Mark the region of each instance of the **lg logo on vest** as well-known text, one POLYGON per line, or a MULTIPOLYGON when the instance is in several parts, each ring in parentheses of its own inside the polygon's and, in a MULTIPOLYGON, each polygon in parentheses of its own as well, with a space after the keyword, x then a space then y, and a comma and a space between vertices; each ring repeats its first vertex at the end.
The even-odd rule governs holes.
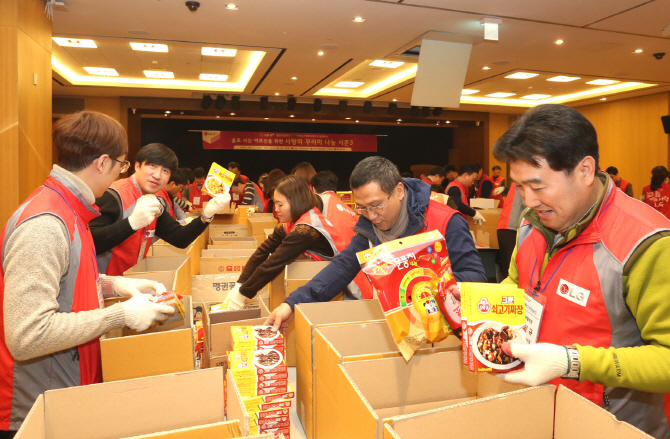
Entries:
POLYGON ((561 279, 558 286, 556 294, 572 302, 584 307, 586 306, 590 293, 590 291, 562 279, 561 279))

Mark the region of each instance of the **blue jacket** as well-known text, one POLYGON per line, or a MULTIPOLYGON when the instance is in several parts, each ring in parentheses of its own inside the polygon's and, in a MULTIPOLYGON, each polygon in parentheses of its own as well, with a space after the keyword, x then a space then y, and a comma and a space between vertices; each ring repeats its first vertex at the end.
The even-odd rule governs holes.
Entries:
MULTIPOLYGON (((307 284, 294 291, 285 301, 292 307, 299 303, 330 301, 347 287, 361 269, 356 253, 379 244, 370 221, 362 215, 353 229, 357 232, 347 247, 307 284)), ((449 221, 446 228, 443 232, 454 276, 458 282, 486 282, 487 280, 480 256, 476 249, 466 221, 461 215, 455 214, 449 221)), ((430 185, 416 179, 403 179, 408 205, 409 220, 408 225, 402 237, 410 236, 417 233, 423 228, 425 219, 424 214, 430 199, 430 185)))

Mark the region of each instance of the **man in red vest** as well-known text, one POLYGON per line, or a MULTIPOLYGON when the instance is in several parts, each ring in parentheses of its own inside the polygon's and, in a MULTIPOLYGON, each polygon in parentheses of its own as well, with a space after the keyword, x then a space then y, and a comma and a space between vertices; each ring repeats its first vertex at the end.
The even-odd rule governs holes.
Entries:
MULTIPOLYGON (((247 176, 241 174, 241 167, 239 163, 233 161, 228 163, 227 169, 231 172, 235 173, 236 175, 240 177, 241 181, 245 184, 249 181, 247 176)), ((242 204, 243 195, 241 196, 235 192, 231 192, 231 203, 238 205, 242 204)))
POLYGON ((100 209, 100 216, 91 221, 91 230, 95 243, 100 270, 109 275, 121 275, 146 257, 154 236, 158 237, 179 248, 186 248, 205 230, 216 213, 222 211, 230 202, 230 194, 219 194, 209 200, 200 217, 183 226, 169 214, 167 204, 160 204, 162 199, 155 196, 167 183, 172 172, 177 169, 177 158, 173 151, 161 143, 152 143, 141 148, 135 159, 135 172, 131 177, 115 181, 111 186, 96 202, 100 209))
POLYGON ((201 167, 193 169, 194 181, 186 190, 186 199, 191 203, 193 208, 199 210, 203 208, 205 203, 211 198, 201 190, 207 175, 207 171, 201 167))
POLYGON ((480 213, 469 206, 469 199, 468 194, 477 176, 477 165, 473 163, 466 163, 461 166, 458 177, 447 186, 446 193, 449 197, 456 205, 460 214, 464 218, 467 216, 473 217, 474 222, 481 224, 486 221, 480 213))
POLYGON ((438 185, 442 185, 442 183, 446 177, 446 173, 444 169, 440 166, 436 166, 432 168, 428 175, 422 177, 422 181, 423 181, 430 185, 436 184, 438 185))
POLYGON ((177 169, 174 173, 171 173, 170 179, 164 189, 160 190, 156 195, 164 200, 169 214, 181 224, 185 224, 185 216, 184 209, 188 211, 188 202, 177 197, 187 184, 187 178, 185 174, 181 169, 177 169))
POLYGON ((417 179, 402 179, 396 166, 385 158, 374 156, 360 161, 351 174, 350 184, 356 203, 355 210, 361 215, 354 229, 356 233, 347 247, 326 267, 308 283, 291 294, 284 303, 275 309, 264 324, 286 329, 294 317, 293 310, 297 303, 330 301, 342 291, 361 270, 356 253, 388 241, 436 229, 444 235, 455 279, 462 282, 486 282, 486 277, 481 260, 469 231, 467 223, 454 209, 430 199, 430 187, 417 179))
POLYGON ((670 393, 670 271, 666 268, 670 255, 670 221, 652 208, 618 190, 608 174, 598 170, 599 151, 595 129, 589 121, 575 109, 556 104, 538 106, 525 113, 494 145, 494 156, 510 165, 510 175, 528 206, 517 234, 517 246, 505 282, 526 290, 526 311, 538 317, 537 324, 531 323, 527 338, 531 344, 504 344, 503 350, 524 362, 524 368, 502 375, 506 381, 531 385, 548 383, 564 385, 607 410, 619 419, 630 423, 654 437, 667 439, 670 433, 668 420, 664 414, 664 393, 670 393))
POLYGON ((58 161, 43 185, 37 188, 12 215, 2 231, 2 264, 0 272, 0 432, 16 432, 38 396, 48 390, 102 382, 102 376, 99 337, 108 331, 126 326, 141 331, 173 314, 174 308, 150 303, 148 294, 165 291, 165 287, 154 281, 108 277, 100 274, 95 261, 96 253, 88 226, 90 220, 99 214, 94 202, 129 164, 125 159, 127 152, 127 134, 116 120, 100 113, 87 111, 63 117, 53 126, 53 144, 58 152, 58 161), (132 297, 127 301, 104 308, 102 298, 116 296, 132 297))
POLYGON ((256 183, 251 181, 243 182, 242 178, 238 174, 235 178, 231 185, 230 192, 231 195, 237 195, 239 201, 238 205, 254 205, 258 207, 258 212, 262 213, 265 212, 265 198, 263 193, 256 183))
POLYGON ((353 228, 358 220, 357 214, 347 205, 343 203, 336 193, 338 186, 339 180, 336 174, 331 171, 320 171, 311 179, 311 186, 319 201, 319 209, 328 220, 337 228, 339 232, 345 234, 347 243, 349 243, 354 234, 353 228))
POLYGON ((615 185, 618 188, 627 194, 628 196, 633 197, 633 191, 632 184, 628 182, 619 176, 619 172, 617 168, 613 166, 611 166, 606 169, 606 173, 609 174, 615 185))

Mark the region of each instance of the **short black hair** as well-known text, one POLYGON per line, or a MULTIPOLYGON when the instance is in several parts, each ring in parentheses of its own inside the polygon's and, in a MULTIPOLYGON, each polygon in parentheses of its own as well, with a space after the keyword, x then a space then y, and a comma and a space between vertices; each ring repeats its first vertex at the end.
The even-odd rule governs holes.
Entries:
POLYGON ((187 180, 187 184, 190 184, 194 182, 195 178, 195 176, 193 170, 189 168, 180 168, 180 169, 185 176, 187 180))
POLYGON ((237 176, 236 176, 231 185, 231 187, 241 184, 245 184, 241 177, 239 175, 237 176))
POLYGON ((494 144, 494 155, 496 159, 509 163, 518 160, 524 160, 535 166, 539 166, 540 160, 545 159, 552 170, 564 172, 570 174, 581 160, 588 156, 593 157, 598 170, 599 152, 596 130, 589 120, 575 109, 559 104, 545 104, 532 108, 519 119, 494 144))
POLYGON ((321 171, 314 175, 311 181, 311 185, 317 193, 322 193, 328 191, 337 191, 339 180, 337 176, 334 172, 326 170, 327 171, 321 171))
POLYGON ((479 169, 476 164, 472 163, 466 163, 462 165, 461 165, 458 176, 459 175, 468 174, 478 173, 479 169))
POLYGON ((492 169, 493 171, 498 170, 502 170, 500 166, 496 165, 492 167, 492 169))
POLYGON ((430 187, 431 192, 433 192, 444 193, 444 189, 441 185, 437 184, 432 184, 430 187))
POLYGON ((457 168, 454 166, 456 165, 448 164, 444 167, 446 173, 453 172, 457 172, 457 168))
POLYGON ((351 189, 356 189, 371 182, 377 182, 383 192, 387 194, 391 194, 394 188, 402 181, 398 169, 394 163, 387 159, 379 156, 371 156, 359 162, 353 170, 349 181, 351 189))
POLYGON ((427 175, 437 175, 441 177, 445 177, 446 176, 446 172, 443 167, 438 166, 434 166, 427 175))
POLYGON ((606 170, 607 175, 608 174, 615 175, 619 173, 618 169, 616 167, 612 166, 608 167, 606 170))
POLYGON ((413 173, 411 172, 405 171, 400 174, 401 176, 401 178, 413 178, 413 173))
POLYGON ((204 168, 200 167, 193 169, 194 177, 197 178, 205 178, 207 174, 207 173, 204 168))
POLYGON ((479 172, 482 168, 482 167, 479 163, 473 162, 475 163, 471 163, 476 167, 476 172, 479 172))
POLYGON ((662 185, 665 180, 669 175, 668 170, 663 166, 658 166, 653 169, 650 187, 652 191, 656 191, 662 185))
POLYGON ((161 166, 168 169, 173 173, 178 169, 178 159, 175 153, 168 147, 160 143, 150 143, 141 148, 137 154, 135 160, 135 162, 140 164, 140 166, 146 164, 153 164, 161 166))
POLYGON ((241 171, 241 167, 239 163, 235 162, 229 162, 228 165, 227 169, 229 170, 235 168, 241 171))
POLYGON ((169 182, 174 182, 176 186, 177 185, 185 185, 189 182, 188 181, 186 174, 183 170, 183 169, 178 168, 176 171, 171 173, 170 177, 169 182))

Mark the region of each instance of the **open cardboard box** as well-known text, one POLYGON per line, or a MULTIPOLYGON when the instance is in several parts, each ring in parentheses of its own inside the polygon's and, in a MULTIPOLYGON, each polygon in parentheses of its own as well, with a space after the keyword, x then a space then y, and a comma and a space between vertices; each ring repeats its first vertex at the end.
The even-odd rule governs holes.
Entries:
POLYGON ((265 229, 273 229, 277 226, 278 222, 271 214, 260 214, 260 216, 255 215, 247 219, 247 225, 249 236, 256 236, 260 235, 265 236, 265 229))
POLYGON ((181 256, 161 257, 144 259, 136 265, 125 272, 124 276, 139 278, 148 278, 148 273, 161 272, 175 272, 175 287, 174 291, 181 295, 191 295, 191 259, 187 254, 181 256))
POLYGON ((166 325, 160 325, 149 329, 139 334, 133 334, 127 327, 117 330, 110 331, 103 336, 100 341, 103 378, 104 382, 123 380, 170 373, 189 371, 194 370, 193 317, 193 312, 191 296, 184 296, 182 301, 187 315, 183 320, 166 325))
MULTIPOLYGON (((332 397, 339 402, 337 421, 329 423, 329 428, 319 428, 319 439, 330 438, 373 438, 382 439, 385 421, 395 416, 416 413, 521 389, 525 386, 507 383, 491 374, 472 374, 462 364, 462 354, 458 352, 438 352, 427 355, 416 355, 408 363, 401 357, 349 362, 337 365, 338 371, 332 378, 328 389, 320 389, 326 398, 332 390, 332 397)), ((483 423, 493 417, 492 424, 499 424, 499 418, 515 413, 515 409, 508 408, 501 412, 486 412, 485 417, 479 416, 476 422, 483 423)), ((447 430, 451 436, 450 424, 443 424, 442 438, 447 430)), ((470 437, 488 437, 484 436, 465 436, 470 437)))
POLYGON ((226 273, 192 276, 191 280, 193 301, 197 303, 200 302, 222 302, 226 297, 228 293, 235 285, 240 275, 239 271, 232 273, 226 273))
POLYGON ((313 381, 315 333, 317 325, 348 324, 366 322, 385 322, 384 315, 378 300, 349 300, 343 301, 298 304, 295 308, 296 366, 296 409, 306 434, 309 439, 314 439, 314 416, 313 381))
MULTIPOLYGON (((340 406, 349 401, 337 399, 338 393, 332 386, 337 382, 338 364, 354 361, 401 357, 387 322, 373 322, 369 323, 328 326, 318 326, 315 330, 315 349, 313 379, 313 388, 315 437, 319 438, 327 435, 326 431, 334 428, 332 424, 340 421, 332 414, 338 412, 340 406)), ((456 351, 460 352, 461 342, 457 337, 453 335, 442 341, 440 347, 424 345, 415 352, 415 356, 439 352, 456 351)))
POLYGON ((528 438, 549 439, 600 438, 639 439, 652 437, 624 422, 617 421, 613 415, 563 386, 545 385, 493 396, 466 403, 404 416, 392 417, 385 426, 384 439, 432 439, 443 438, 447 430, 452 437, 463 438, 485 438, 508 439, 528 438), (488 414, 498 414, 493 422, 488 420, 488 414), (482 414, 486 414, 483 420, 482 414))
POLYGON ((230 212, 231 213, 223 213, 215 214, 215 215, 213 219, 210 223, 210 228, 212 225, 229 224, 234 224, 234 213, 230 212))
POLYGON ((484 198, 472 198, 469 200, 470 206, 474 209, 494 209, 498 207, 500 201, 496 199, 484 198))
POLYGON ((221 224, 217 225, 210 225, 210 233, 209 231, 210 238, 221 237, 227 238, 238 237, 249 237, 250 235, 247 228, 244 224, 221 224))
POLYGON ((490 248, 490 234, 481 230, 477 230, 476 233, 471 230, 470 233, 475 243, 476 248, 490 248))
POLYGON ((252 238, 214 238, 214 244, 209 244, 206 248, 212 250, 235 249, 251 249, 255 250, 258 246, 257 242, 255 238, 251 237, 252 238), (247 241, 243 241, 242 239, 248 239, 247 241))
POLYGON ((493 209, 489 209, 477 210, 483 216, 486 221, 484 224, 480 225, 475 224, 472 217, 467 217, 469 228, 474 233, 477 238, 477 232, 481 231, 489 234, 489 246, 493 249, 498 249, 499 247, 497 236, 497 228, 500 217, 501 209, 497 208, 493 209))
POLYGON ((191 258, 190 262, 191 268, 191 275, 197 275, 199 269, 200 249, 198 244, 194 241, 191 245, 184 249, 177 248, 171 245, 166 245, 152 246, 150 257, 172 257, 176 256, 187 255, 191 258))
POLYGON ((254 213, 258 211, 258 207, 254 205, 238 205, 234 213, 233 220, 235 224, 247 225, 247 219, 254 213))
MULTIPOLYGON (((154 433, 223 423, 223 372, 221 368, 149 377, 130 380, 53 390, 48 391, 38 397, 15 439, 78 439, 125 438, 154 433)), ((242 434, 237 420, 226 424, 226 435, 217 437, 238 437, 242 434)), ((190 436, 165 436, 179 439, 190 436)))
POLYGON ((202 251, 200 262, 200 275, 210 274, 231 273, 241 273, 249 259, 255 251, 254 249, 219 249, 211 250, 207 249, 202 251))

